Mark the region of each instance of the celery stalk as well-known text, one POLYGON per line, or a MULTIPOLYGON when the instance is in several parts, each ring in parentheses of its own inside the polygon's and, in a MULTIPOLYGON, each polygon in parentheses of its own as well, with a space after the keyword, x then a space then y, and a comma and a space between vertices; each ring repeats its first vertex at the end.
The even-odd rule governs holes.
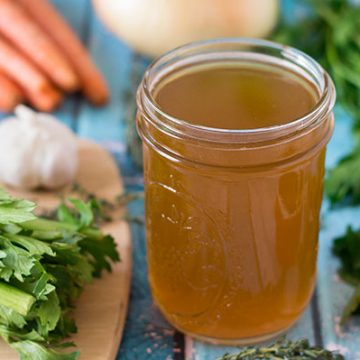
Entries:
POLYGON ((23 291, 2 282, 0 282, 0 304, 13 310, 24 316, 28 314, 32 306, 36 300, 33 296, 23 291))
POLYGON ((78 231, 86 236, 96 239, 100 240, 104 237, 100 230, 93 228, 87 228, 82 230, 78 230, 78 226, 72 224, 56 221, 46 219, 38 218, 37 219, 24 222, 21 225, 21 227, 28 230, 39 231, 62 231, 62 230, 74 232, 78 231))

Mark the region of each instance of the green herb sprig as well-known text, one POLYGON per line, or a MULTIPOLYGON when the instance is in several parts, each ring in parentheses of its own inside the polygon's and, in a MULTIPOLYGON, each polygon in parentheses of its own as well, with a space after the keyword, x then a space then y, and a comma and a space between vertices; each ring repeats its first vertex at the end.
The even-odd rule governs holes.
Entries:
POLYGON ((113 221, 116 219, 123 219, 130 222, 143 223, 143 219, 141 218, 130 216, 126 211, 126 205, 134 201, 144 198, 144 194, 142 191, 126 192, 120 194, 116 196, 111 200, 100 197, 92 192, 89 191, 78 183, 74 183, 70 191, 65 194, 60 195, 59 200, 61 203, 60 207, 49 210, 47 209, 41 212, 42 216, 49 219, 57 219, 59 210, 67 201, 65 197, 67 197, 69 193, 75 196, 85 202, 89 203, 93 214, 94 222, 98 227, 105 223, 113 221))
POLYGON ((341 265, 339 273, 342 279, 354 288, 353 294, 347 303, 343 311, 340 322, 342 325, 345 324, 349 317, 353 314, 360 312, 360 229, 356 231, 349 227, 344 235, 334 240, 333 253, 340 259, 341 265))
POLYGON ((360 139, 359 135, 360 121, 360 3, 350 0, 306 0, 305 2, 308 6, 309 14, 294 25, 289 25, 283 20, 274 34, 273 39, 279 42, 297 47, 318 60, 329 73, 335 83, 339 102, 351 115, 354 120, 355 147, 352 153, 341 161, 339 165, 330 171, 326 187, 326 191, 332 204, 336 204, 347 198, 351 204, 360 204, 360 139))
POLYGON ((237 354, 226 354, 216 360, 258 360, 262 359, 271 360, 308 360, 312 359, 325 360, 344 360, 344 357, 340 353, 329 351, 325 349, 311 346, 306 338, 295 341, 288 340, 283 337, 274 343, 268 346, 251 347, 247 347, 237 354))
MULTIPOLYGON (((332 205, 344 203, 352 205, 360 204, 360 82, 360 3, 350 0, 304 0, 308 8, 308 14, 295 25, 290 25, 282 21, 274 35, 274 40, 300 48, 307 53, 318 60, 329 73, 335 82, 339 103, 351 114, 354 123, 353 130, 355 145, 353 151, 341 160, 336 167, 329 172, 325 187, 326 192, 332 205)), ((358 312, 360 308, 360 230, 356 231, 349 228, 348 232, 334 241, 333 253, 341 259, 340 275, 345 281, 354 286, 354 292, 343 312, 341 319, 341 324, 345 323, 351 314, 358 312)))
POLYGON ((102 233, 94 224, 94 215, 91 204, 74 198, 59 208, 57 220, 51 220, 35 216, 33 212, 36 205, 31 202, 14 198, 0 189, 0 336, 19 353, 21 360, 75 360, 79 355, 79 351, 65 352, 60 350, 74 344, 63 342, 65 338, 76 331, 76 326, 70 312, 84 287, 105 270, 111 271, 112 262, 118 262, 119 258, 113 238, 102 233))

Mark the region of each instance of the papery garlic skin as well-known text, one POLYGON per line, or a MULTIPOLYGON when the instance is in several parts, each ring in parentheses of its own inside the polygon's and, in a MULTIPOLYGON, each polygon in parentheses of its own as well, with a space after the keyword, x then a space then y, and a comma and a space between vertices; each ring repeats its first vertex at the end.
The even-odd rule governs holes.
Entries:
POLYGON ((0 181, 15 188, 31 190, 37 188, 55 189, 66 185, 72 183, 76 175, 78 164, 78 147, 76 137, 71 130, 57 120, 51 115, 42 113, 36 113, 20 104, 15 110, 16 117, 9 118, 0 123, 0 181))
POLYGON ((272 30, 276 23, 278 15, 278 0, 138 0, 93 0, 96 10, 106 26, 134 49, 149 56, 155 57, 178 46, 198 40, 222 37, 264 37, 272 30))

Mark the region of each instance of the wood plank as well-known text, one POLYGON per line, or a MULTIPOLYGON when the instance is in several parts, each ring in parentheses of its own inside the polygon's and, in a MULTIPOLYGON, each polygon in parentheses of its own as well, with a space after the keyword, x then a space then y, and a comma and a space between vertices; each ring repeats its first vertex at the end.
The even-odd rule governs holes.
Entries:
MULTIPOLYGON (((101 142, 116 158, 118 165, 122 167, 122 172, 125 184, 142 184, 142 177, 139 168, 135 167, 133 162, 127 151, 125 139, 125 126, 122 120, 124 118, 125 108, 116 104, 126 100, 124 95, 128 88, 130 81, 130 68, 122 70, 122 74, 126 80, 124 85, 121 79, 115 79, 111 81, 113 93, 119 95, 112 98, 111 103, 115 104, 109 109, 104 110, 107 116, 101 116, 100 125, 108 129, 106 119, 110 118, 115 119, 115 128, 120 121, 121 136, 116 136, 116 141, 109 138, 107 134, 103 135, 99 134, 97 140, 101 142), (120 89, 116 88, 120 85, 120 89)), ((85 44, 93 43, 91 34, 97 29, 101 29, 103 33, 99 42, 107 41, 107 37, 111 38, 111 45, 107 46, 107 56, 111 56, 114 51, 118 54, 124 51, 123 46, 111 35, 106 32, 99 23, 92 25, 96 20, 92 11, 91 5, 89 0, 81 0, 74 2, 71 0, 52 0, 57 9, 62 13, 75 31, 85 44), (120 47, 120 50, 115 50, 120 47)), ((97 110, 90 106, 87 100, 78 95, 68 96, 59 110, 54 113, 59 119, 75 130, 78 128, 77 123, 80 112, 81 124, 80 128, 83 136, 90 138, 95 138, 94 134, 98 134, 96 129, 92 130, 92 124, 100 115, 92 113, 97 110), (85 126, 86 130, 82 131, 85 126)), ((92 56, 100 67, 103 65, 102 55, 96 55, 97 51, 95 47, 92 52, 92 56)), ((127 55, 132 58, 131 50, 126 50, 127 55)), ((110 71, 106 77, 112 79, 112 75, 110 71)), ((102 72, 106 72, 102 68, 102 72)))
POLYGON ((133 159, 127 148, 126 144, 122 141, 101 141, 102 145, 112 154, 121 170, 125 186, 130 191, 143 191, 143 174, 142 169, 135 164, 133 159))
MULTIPOLYGON (((358 317, 353 319, 348 327, 341 329, 338 324, 340 314, 347 300, 351 294, 352 289, 338 278, 337 271, 339 264, 336 258, 332 255, 331 250, 334 238, 343 234, 349 224, 360 228, 360 208, 345 208, 333 210, 329 209, 328 201, 325 198, 323 209, 323 219, 322 228, 320 234, 320 247, 318 265, 318 298, 322 333, 324 345, 329 348, 333 349, 337 348, 347 355, 347 360, 360 360, 360 318, 358 317)), ((339 107, 335 109, 335 129, 333 137, 328 145, 326 162, 328 169, 332 167, 345 155, 352 149, 351 118, 339 107)))
MULTIPOLYGON (((341 292, 337 287, 339 286, 338 282, 334 282, 335 267, 336 262, 329 253, 329 238, 333 238, 336 233, 332 234, 333 228, 328 228, 325 226, 320 235, 320 248, 318 268, 319 268, 318 285, 318 291, 319 311, 322 319, 313 319, 313 303, 309 306, 304 315, 300 320, 287 334, 288 338, 295 339, 305 337, 316 344, 317 337, 324 338, 324 344, 333 346, 338 343, 347 348, 352 348, 357 346, 351 338, 345 343, 339 343, 338 339, 334 337, 334 314, 339 314, 339 302, 343 305, 345 300, 343 288, 348 288, 342 284, 341 292), (314 322, 320 322, 320 327, 321 334, 314 334, 314 322), (337 300, 333 300, 332 292, 336 292, 337 300)), ((351 139, 351 132, 350 130, 351 120, 341 108, 337 108, 335 112, 337 121, 334 135, 328 147, 326 163, 328 168, 334 166, 338 160, 350 150, 352 145, 351 141, 344 142, 344 139, 351 139)), ((192 340, 186 337, 186 351, 187 357, 197 360, 211 360, 227 352, 235 352, 239 349, 235 347, 224 347, 220 348, 215 346, 192 340)), ((333 224, 336 230, 339 226, 338 221, 343 222, 341 215, 338 220, 333 224)), ((324 203, 325 210, 328 206, 326 199, 324 203)), ((356 335, 354 339, 360 342, 360 338, 356 335)), ((337 218, 336 213, 333 217, 337 218)), ((342 225, 342 230, 345 226, 346 225, 342 225)), ((349 294, 349 288, 346 293, 349 294)))
MULTIPOLYGON (((131 50, 109 33, 94 16, 92 21, 88 45, 93 58, 105 76, 109 83, 112 98, 110 103, 102 108, 95 108, 83 101, 79 112, 77 132, 82 136, 93 139, 103 144, 117 153, 118 157, 122 162, 126 158, 124 145, 126 133, 124 98, 130 84, 129 79, 132 55, 131 50)), ((140 359, 145 360, 172 359, 174 330, 163 318, 152 303, 147 277, 144 227, 133 223, 131 227, 133 242, 133 268, 131 292, 131 301, 124 336, 117 359, 135 360, 140 359)), ((129 213, 134 216, 143 215, 143 201, 129 205, 129 213)), ((129 176, 138 176, 138 171, 128 162, 126 166, 129 176)))
POLYGON ((96 108, 86 102, 82 102, 78 118, 78 126, 77 130, 80 136, 90 138, 99 141, 117 141, 125 139, 125 132, 126 128, 124 120, 125 113, 124 100, 124 96, 129 87, 129 76, 130 70, 131 50, 108 32, 95 16, 93 15, 90 30, 90 35, 88 43, 89 49, 95 62, 101 70, 108 82, 111 94, 111 101, 106 107, 96 108))
MULTIPOLYGON (((128 85, 121 86, 128 73, 129 50, 123 45, 119 45, 115 39, 109 40, 104 29, 95 21, 91 31, 92 35, 89 45, 96 60, 109 80, 113 98, 112 102, 107 108, 95 111, 87 104, 83 104, 81 110, 79 118, 79 131, 82 135, 102 141, 112 140, 113 144, 124 138, 124 126, 121 121, 124 115, 124 108, 120 101, 121 95, 128 85), (118 50, 112 56, 114 47, 120 46, 118 50), (114 100, 114 93, 117 98, 114 100)), ((148 334, 143 331, 144 326, 138 323, 137 318, 143 316, 140 307, 148 308, 152 306, 146 294, 146 288, 141 303, 137 294, 130 312, 128 327, 129 331, 119 357, 128 359, 135 358, 158 358, 159 354, 152 348, 159 343, 147 341, 148 334)), ((309 309, 304 317, 290 333, 290 337, 295 337, 305 336, 313 338, 313 333, 309 309)), ((212 360, 216 351, 211 346, 200 344, 193 347, 198 351, 197 359, 204 359, 210 355, 212 360)), ((340 126, 341 131, 337 130, 337 134, 342 133, 341 137, 337 137, 338 141, 333 140, 332 144, 337 144, 335 148, 340 148, 344 151, 350 146, 350 142, 341 141, 346 133, 346 127, 340 126)), ((154 323, 158 331, 157 335, 161 337, 161 330, 164 324, 158 323, 150 317, 146 318, 147 326, 154 323)), ((139 261, 139 271, 134 276, 134 281, 139 281, 143 276, 144 269, 139 261)), ((320 311, 324 313, 323 300, 323 286, 320 285, 319 295, 320 311)), ((144 235, 141 229, 132 230, 136 232, 136 237, 139 242, 143 241, 144 235)), ((340 155, 338 154, 328 156, 328 164, 333 164, 340 155)), ((138 256, 142 257, 142 262, 147 260, 143 257, 145 252, 141 245, 138 249, 138 256)), ((319 268, 319 282, 324 283, 321 275, 323 271, 319 268)), ((324 330, 324 337, 327 342, 327 332, 324 330)), ((170 336, 164 343, 170 343, 170 336)), ((221 348, 218 352, 220 354, 225 349, 221 348)), ((143 279, 140 284, 147 283, 143 279)), ((331 155, 333 146, 329 151, 331 155)), ((165 325, 164 329, 170 330, 165 325)), ((324 254, 322 249, 320 255, 324 254)))
MULTIPOLYGON (((320 235, 320 248, 318 266, 318 309, 320 313, 319 321, 321 334, 319 334, 326 347, 343 349, 348 355, 350 360, 360 359, 360 319, 354 322, 346 332, 340 331, 336 323, 338 317, 351 291, 350 287, 338 280, 336 273, 338 263, 331 253, 331 246, 333 238, 343 233, 348 223, 360 226, 360 209, 344 209, 330 212, 326 211, 328 205, 326 199, 323 214, 324 220, 320 235)), ((326 163, 328 168, 334 166, 338 160, 350 150, 352 145, 351 138, 351 120, 341 108, 337 108, 335 112, 337 121, 333 137, 328 147, 326 163)), ((186 338, 187 357, 197 360, 211 360, 227 351, 236 352, 237 348, 231 347, 219 348, 186 338)), ((314 331, 313 302, 298 323, 287 334, 288 338, 295 339, 306 337, 315 344, 316 340, 314 331)))
MULTIPOLYGON (((242 347, 219 346, 208 344, 186 337, 186 359, 201 360, 215 360, 220 357, 226 353, 238 353, 242 347)), ((301 319, 295 324, 293 328, 288 331, 287 336, 290 339, 308 338, 310 341, 314 341, 314 334, 312 324, 312 315, 310 307, 308 307, 301 319)))
MULTIPOLYGON (((347 355, 347 359, 352 360, 356 360, 360 359, 360 317, 352 319, 347 327, 341 329, 338 323, 340 315, 344 306, 352 291, 351 287, 340 280, 337 275, 337 271, 339 264, 336 258, 332 255, 331 250, 334 238, 343 234, 349 224, 360 228, 360 208, 345 208, 333 210, 328 209, 328 204, 326 198, 323 216, 323 225, 320 236, 320 248, 318 268, 318 294, 322 333, 324 344, 327 348, 338 349, 347 355)), ((327 166, 330 167, 334 166, 340 158, 347 154, 352 149, 351 119, 342 109, 337 108, 335 112, 336 123, 334 134, 332 139, 328 147, 327 158, 327 166)))
MULTIPOLYGON (((71 0, 52 0, 52 2, 69 23, 81 40, 85 43, 87 36, 90 19, 90 13, 87 0, 79 0, 75 1, 71 0)), ((67 96, 60 108, 55 111, 54 115, 63 122, 73 129, 76 129, 76 113, 79 106, 80 98, 77 94, 72 96, 67 96)))
MULTIPOLYGON (((125 322, 130 287, 132 255, 129 224, 121 219, 120 214, 116 214, 118 219, 103 226, 103 232, 112 234, 116 240, 122 261, 114 265, 112 273, 104 273, 102 279, 95 280, 93 284, 87 286, 77 303, 74 312, 74 317, 78 326, 78 333, 71 338, 76 344, 81 353, 80 359, 89 360, 114 360, 118 349, 125 322)), ((123 191, 123 185, 116 165, 110 154, 94 143, 82 140, 79 144, 79 168, 76 181, 89 191, 109 200, 112 200, 123 191)), ((55 192, 15 192, 11 190, 14 195, 36 201, 42 209, 52 209, 59 204, 59 195, 55 192)), ((16 352, 0 341, 0 359, 15 360, 19 358, 16 352)))
POLYGON ((321 321, 324 343, 327 348, 338 349, 346 355, 348 360, 356 360, 360 359, 360 316, 354 317, 349 321, 347 326, 341 328, 339 325, 339 319, 343 308, 351 295, 353 289, 342 281, 337 275, 337 271, 339 264, 337 260, 332 256, 331 250, 334 238, 343 234, 349 224, 359 228, 360 226, 360 208, 346 208, 328 212, 326 215, 323 228, 321 232, 321 244, 319 262, 319 306, 321 313, 321 321))
MULTIPOLYGON (((119 351, 117 360, 171 360, 176 358, 172 356, 174 344, 173 345, 174 329, 166 321, 153 303, 150 292, 147 276, 145 236, 145 230, 143 224, 131 224, 132 231, 133 251, 133 269, 131 289, 131 301, 129 307, 128 319, 126 324, 123 339, 119 351)), ((129 213, 134 216, 144 216, 143 201, 138 201, 133 203, 129 204, 129 213)))

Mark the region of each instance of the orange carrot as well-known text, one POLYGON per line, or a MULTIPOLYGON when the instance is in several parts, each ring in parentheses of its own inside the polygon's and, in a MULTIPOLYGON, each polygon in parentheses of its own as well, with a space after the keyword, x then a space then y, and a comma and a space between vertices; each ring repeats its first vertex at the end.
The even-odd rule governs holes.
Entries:
POLYGON ((47 91, 46 93, 32 94, 34 93, 26 93, 26 95, 29 101, 37 110, 45 112, 49 112, 54 110, 54 109, 58 107, 58 106, 62 100, 62 95, 58 90, 53 87, 50 87, 47 91))
MULTIPOLYGON (((29 15, 23 8, 13 0, 0 0, 0 33, 6 37, 22 51, 57 85, 65 90, 72 91, 79 87, 79 80, 74 70, 67 59, 52 39, 46 33, 29 15)), ((36 5, 37 1, 28 1, 32 6, 36 5)))
POLYGON ((13 110, 15 106, 19 104, 23 101, 24 97, 22 92, 18 85, 15 83, 3 73, 0 73, 0 111, 5 112, 9 112, 13 110))
POLYGON ((0 36, 0 70, 19 85, 26 95, 39 110, 46 111, 50 110, 59 104, 61 98, 60 94, 43 74, 27 59, 2 38, 0 36))
POLYGON ((92 102, 99 105, 105 103, 109 97, 109 92, 106 83, 104 79, 90 58, 85 49, 73 31, 63 18, 59 15, 51 3, 46 0, 17 0, 31 15, 56 42, 66 55, 76 71, 81 81, 84 92, 92 102))

